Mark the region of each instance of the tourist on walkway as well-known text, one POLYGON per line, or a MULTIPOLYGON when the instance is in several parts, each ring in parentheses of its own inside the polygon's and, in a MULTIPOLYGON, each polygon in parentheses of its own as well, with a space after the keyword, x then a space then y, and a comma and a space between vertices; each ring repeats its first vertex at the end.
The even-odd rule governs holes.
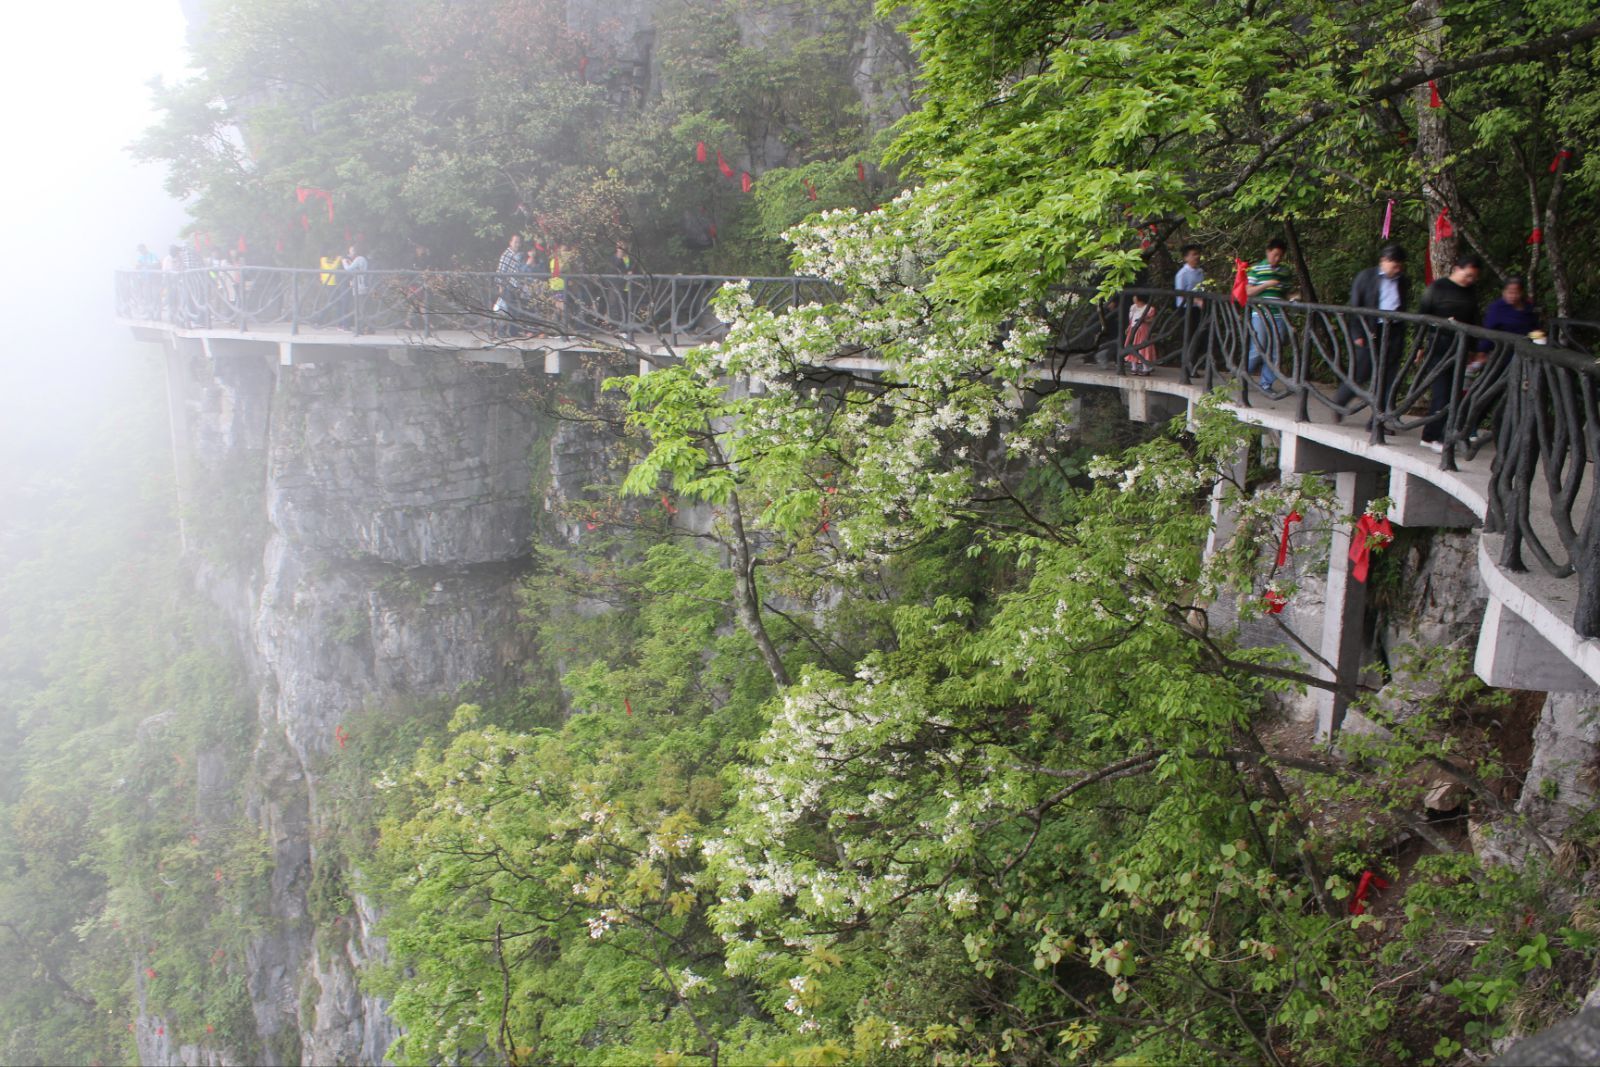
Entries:
MULTIPOLYGON (((1272 400, 1281 399, 1290 394, 1276 386, 1278 376, 1275 369, 1289 333, 1287 321, 1281 308, 1257 306, 1251 309, 1251 333, 1247 362, 1247 373, 1260 373, 1259 386, 1272 400)), ((1249 268, 1246 278, 1246 294, 1251 299, 1286 300, 1293 275, 1283 261, 1287 251, 1286 241, 1275 237, 1267 243, 1263 260, 1249 268)))
MULTIPOLYGON (((1452 398, 1457 393, 1456 364, 1460 363, 1464 372, 1469 348, 1476 350, 1476 344, 1453 330, 1431 327, 1424 331, 1424 337, 1431 333, 1431 341, 1418 349, 1418 357, 1423 360, 1418 380, 1427 380, 1431 374, 1428 419, 1423 428, 1423 446, 1440 453, 1447 428, 1447 414, 1452 398)), ((1448 277, 1437 279, 1425 290, 1419 313, 1475 327, 1480 322, 1475 287, 1483 268, 1483 261, 1476 255, 1464 253, 1457 257, 1448 277)))
POLYGON ((1155 309, 1147 297, 1141 294, 1132 294, 1124 345, 1131 349, 1125 357, 1131 376, 1150 376, 1157 357, 1157 350, 1149 341, 1155 317, 1155 309))
MULTIPOLYGON (((1539 327, 1540 316, 1536 307, 1527 296, 1526 280, 1520 275, 1510 275, 1505 281, 1500 297, 1490 303, 1484 314, 1482 326, 1486 329, 1526 336, 1539 327)), ((1486 353, 1494 344, 1486 339, 1479 342, 1479 350, 1486 353)))
POLYGON ((510 336, 513 331, 511 321, 517 299, 516 291, 517 276, 522 270, 521 239, 520 234, 512 233, 509 237, 507 245, 500 256, 497 268, 496 299, 492 310, 496 317, 491 325, 492 336, 502 338, 510 336))
MULTIPOLYGON (((1336 408, 1342 408, 1364 394, 1378 414, 1389 405, 1392 383, 1404 357, 1405 324, 1379 316, 1352 316, 1349 328, 1353 346, 1352 366, 1349 380, 1342 382, 1332 398, 1336 408)), ((1382 311, 1402 311, 1410 301, 1409 279, 1405 272, 1406 253, 1399 245, 1390 244, 1380 251, 1378 264, 1355 275, 1350 292, 1350 307, 1382 311)), ((1343 412, 1335 410, 1335 421, 1341 420, 1343 412)))
POLYGON ((630 253, 624 243, 620 241, 616 243, 612 263, 613 273, 621 275, 632 275, 637 273, 630 253))
MULTIPOLYGON (((1181 292, 1197 292, 1202 286, 1206 275, 1200 264, 1202 249, 1198 244, 1187 244, 1181 251, 1182 263, 1175 275, 1174 288, 1181 292)), ((1202 313, 1203 301, 1195 297, 1178 296, 1175 301, 1176 305, 1183 309, 1184 331, 1187 351, 1194 352, 1203 342, 1201 335, 1203 327, 1202 313)))
POLYGON ((360 332, 365 301, 369 286, 368 261, 358 245, 352 243, 341 263, 344 276, 343 302, 348 311, 340 315, 341 321, 348 315, 350 320, 348 325, 354 332, 360 332))
POLYGON ((317 324, 325 326, 333 324, 337 314, 340 277, 338 273, 342 267, 342 257, 336 253, 330 256, 319 256, 321 290, 324 303, 316 317, 317 324))

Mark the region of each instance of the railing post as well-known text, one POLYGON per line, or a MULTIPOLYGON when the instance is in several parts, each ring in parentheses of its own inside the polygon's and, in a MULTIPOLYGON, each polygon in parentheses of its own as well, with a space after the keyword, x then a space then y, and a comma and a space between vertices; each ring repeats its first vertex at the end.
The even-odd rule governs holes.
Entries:
POLYGON ((297 335, 299 331, 299 307, 300 303, 299 286, 300 272, 294 269, 291 273, 291 296, 290 300, 291 310, 291 335, 297 335))

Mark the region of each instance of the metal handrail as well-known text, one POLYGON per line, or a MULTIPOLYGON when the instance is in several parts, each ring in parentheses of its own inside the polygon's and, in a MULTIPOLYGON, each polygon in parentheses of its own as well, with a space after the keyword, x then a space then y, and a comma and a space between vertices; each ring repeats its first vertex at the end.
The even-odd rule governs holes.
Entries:
POLYGON ((1081 299, 1058 328, 1060 359, 1080 354, 1115 364, 1118 376, 1137 370, 1133 357, 1152 355, 1154 364, 1176 368, 1184 381, 1231 388, 1244 408, 1263 395, 1263 381, 1286 389, 1297 421, 1309 421, 1314 405, 1341 419, 1360 416, 1373 443, 1430 425, 1442 446, 1440 469, 1456 471, 1458 455, 1471 458, 1493 440, 1486 532, 1503 534, 1499 563, 1511 572, 1527 571, 1526 554, 1556 578, 1577 575, 1579 592, 1573 626, 1582 637, 1600 636, 1600 492, 1593 467, 1600 454, 1600 366, 1585 339, 1600 339, 1600 324, 1564 319, 1552 322, 1550 343, 1419 314, 1254 298, 1241 307, 1228 296, 1134 287, 1105 300, 1081 299), (1137 294, 1154 308, 1153 326, 1141 340, 1127 336, 1129 310, 1137 294), (1191 310, 1177 305, 1179 297, 1195 301, 1191 310))
MULTIPOLYGON (((1249 408, 1266 381, 1288 389, 1297 421, 1309 421, 1314 404, 1339 418, 1361 417, 1373 443, 1422 427, 1442 442, 1441 469, 1456 470, 1459 453, 1472 459, 1492 435, 1494 445, 1485 529, 1503 535, 1499 562, 1510 571, 1525 571, 1527 554, 1557 578, 1576 574, 1580 590, 1573 623, 1582 637, 1600 636, 1600 495, 1593 470, 1600 448, 1600 324, 1562 318, 1551 323, 1551 344, 1413 313, 1257 299, 1240 306, 1226 295, 1131 287, 1108 298, 1073 292, 1057 302, 1054 364, 1039 368, 1047 376, 1077 355, 1111 365, 1123 376, 1144 360, 1177 369, 1183 381, 1236 390, 1238 404, 1249 408), (1152 307, 1149 331, 1129 335, 1129 308, 1137 295, 1152 307)), ((710 310, 711 297, 728 282, 748 282, 753 300, 774 310, 834 298, 832 287, 817 279, 571 274, 554 288, 547 273, 343 271, 223 266, 171 272, 123 271, 116 273, 117 311, 123 318, 166 321, 182 326, 246 330, 266 325, 432 335, 443 329, 659 337, 715 340, 726 329, 710 310)))
POLYGON ((619 336, 628 339, 640 334, 705 341, 720 335, 723 327, 711 310, 711 300, 726 283, 747 282, 754 301, 773 310, 829 298, 833 290, 820 280, 800 277, 738 277, 711 275, 573 274, 387 270, 357 271, 222 265, 174 271, 137 270, 116 272, 116 308, 120 318, 166 322, 184 328, 247 330, 286 325, 293 335, 306 328, 344 330, 359 334, 395 332, 429 336, 444 330, 464 330, 508 338, 520 335, 619 336))

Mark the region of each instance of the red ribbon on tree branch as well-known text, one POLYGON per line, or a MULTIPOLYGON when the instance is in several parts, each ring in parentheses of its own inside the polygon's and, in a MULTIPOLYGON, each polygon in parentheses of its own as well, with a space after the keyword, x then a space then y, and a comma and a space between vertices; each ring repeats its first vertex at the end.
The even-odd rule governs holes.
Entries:
POLYGON ((1543 230, 1539 227, 1535 227, 1525 243, 1528 245, 1542 245, 1544 241, 1543 230))
POLYGON ((1549 173, 1554 174, 1560 170, 1563 163, 1568 162, 1573 158, 1573 154, 1571 150, 1561 149, 1555 156, 1549 166, 1549 173))
POLYGON ((329 190, 313 187, 296 187, 296 193, 297 199, 300 204, 304 205, 308 199, 320 199, 325 203, 327 218, 330 223, 334 222, 335 218, 333 195, 329 190))
POLYGON ((344 749, 349 739, 349 735, 345 731, 342 724, 335 727, 334 737, 340 749, 344 749))
POLYGON ((1368 576, 1372 554, 1388 546, 1394 539, 1392 526, 1386 517, 1368 512, 1363 514, 1356 522, 1349 551, 1349 559, 1352 565, 1351 574, 1356 581, 1364 583, 1368 576))
POLYGON ((1274 587, 1269 587, 1263 594, 1264 613, 1271 615, 1281 614, 1288 602, 1287 596, 1274 587))
POLYGON ((1389 883, 1384 879, 1370 870, 1364 870, 1359 878, 1357 887, 1349 906, 1349 914, 1354 915, 1360 915, 1366 913, 1366 906, 1365 902, 1374 888, 1381 890, 1389 888, 1389 883))
POLYGON ((1303 521, 1303 517, 1298 511, 1292 510, 1284 517, 1276 561, 1276 565, 1281 568, 1287 560, 1290 536, 1290 528, 1292 523, 1303 521))
POLYGON ((730 164, 726 161, 719 148, 716 154, 718 168, 724 177, 729 178, 734 177, 734 171, 730 164))
POLYGON ((1430 80, 1428 83, 1430 91, 1429 107, 1435 109, 1442 107, 1442 101, 1436 80, 1430 80))
POLYGON ((815 201, 819 198, 814 184, 808 179, 803 179, 803 183, 809 200, 815 201))
POLYGON ((753 180, 751 176, 748 172, 741 172, 740 179, 742 193, 748 193, 752 190, 753 180))
POLYGON ((704 141, 697 141, 695 151, 696 161, 700 163, 706 163, 708 156, 708 152, 707 147, 704 141))

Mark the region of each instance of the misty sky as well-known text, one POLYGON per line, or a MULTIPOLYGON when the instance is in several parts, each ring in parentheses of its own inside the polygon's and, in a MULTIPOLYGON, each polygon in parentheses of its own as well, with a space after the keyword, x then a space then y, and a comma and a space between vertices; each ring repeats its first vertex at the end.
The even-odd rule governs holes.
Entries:
POLYGON ((165 247, 183 224, 183 210, 162 192, 160 168, 135 165, 124 149, 152 119, 146 82, 158 74, 172 81, 183 76, 187 57, 184 21, 178 0, 84 0, 74 4, 18 3, 6 5, 7 55, 0 67, 0 121, 8 153, 0 181, 6 215, 0 285, 0 479, 21 474, 17 467, 36 462, 104 414, 108 402, 128 387, 127 371, 147 359, 144 349, 111 323, 111 269, 131 266, 136 242, 165 247))

